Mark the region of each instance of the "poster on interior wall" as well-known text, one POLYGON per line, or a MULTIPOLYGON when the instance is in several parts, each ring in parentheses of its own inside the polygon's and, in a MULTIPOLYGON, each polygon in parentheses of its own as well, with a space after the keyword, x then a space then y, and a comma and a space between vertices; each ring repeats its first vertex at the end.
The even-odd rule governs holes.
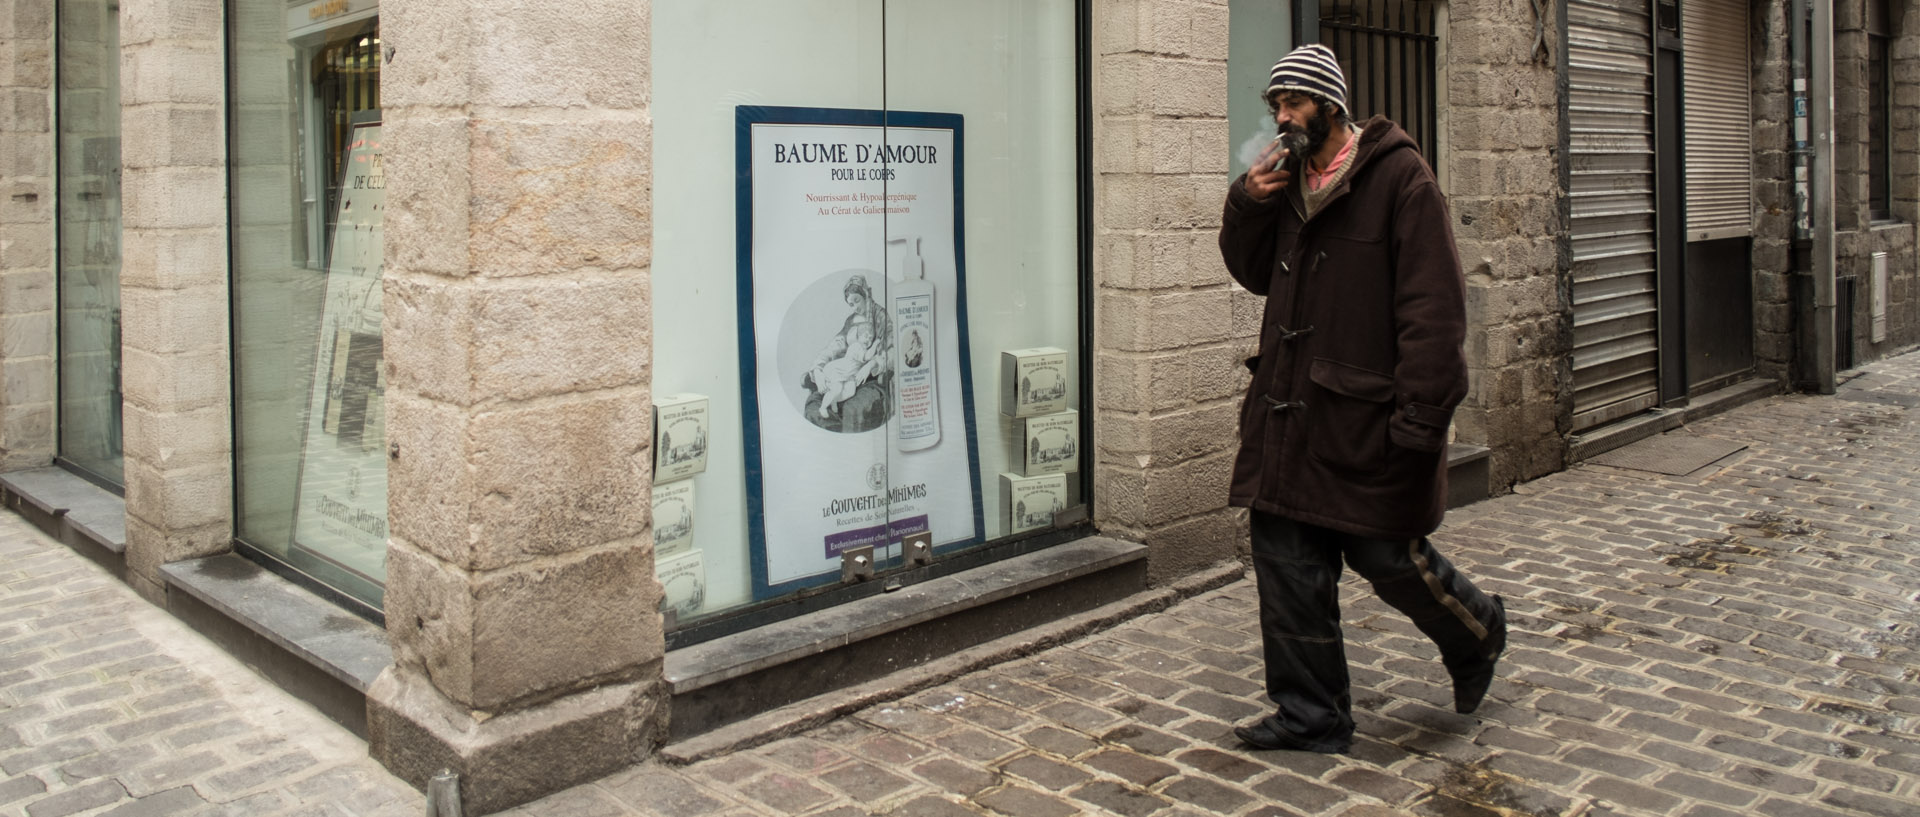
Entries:
POLYGON ((937 551, 979 542, 983 534, 967 332, 962 223, 962 117, 957 114, 867 110, 742 106, 736 108, 736 224, 739 327, 752 580, 756 599, 839 580, 843 552, 868 545, 884 561, 908 538, 931 538, 937 551))
POLYGON ((300 469, 294 543, 304 551, 375 582, 382 581, 387 532, 381 317, 382 215, 384 204, 384 175, 380 122, 365 112, 351 128, 331 225, 322 305, 300 469))

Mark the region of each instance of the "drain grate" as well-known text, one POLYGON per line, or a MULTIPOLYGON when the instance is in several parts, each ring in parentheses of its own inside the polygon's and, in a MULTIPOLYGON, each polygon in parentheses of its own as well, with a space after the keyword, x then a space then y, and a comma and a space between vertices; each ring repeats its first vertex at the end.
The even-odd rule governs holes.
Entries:
POLYGON ((1615 467, 1679 476, 1689 474, 1747 447, 1742 443, 1677 432, 1669 432, 1589 458, 1588 462, 1615 467))

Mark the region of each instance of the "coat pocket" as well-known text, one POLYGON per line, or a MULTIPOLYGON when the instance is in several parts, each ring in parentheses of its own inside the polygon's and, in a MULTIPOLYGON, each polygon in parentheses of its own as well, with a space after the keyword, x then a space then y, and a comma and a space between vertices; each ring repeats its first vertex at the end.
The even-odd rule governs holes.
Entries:
POLYGON ((1389 427, 1394 401, 1394 382, 1390 375, 1322 358, 1315 358, 1310 365, 1309 378, 1318 387, 1306 407, 1309 454, 1331 468, 1349 472, 1361 472, 1376 469, 1384 463, 1389 449, 1389 427))

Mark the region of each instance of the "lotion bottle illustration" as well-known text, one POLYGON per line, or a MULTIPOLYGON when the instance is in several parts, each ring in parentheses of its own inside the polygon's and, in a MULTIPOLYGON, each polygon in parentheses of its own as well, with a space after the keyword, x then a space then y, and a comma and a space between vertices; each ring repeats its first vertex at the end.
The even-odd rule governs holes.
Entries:
POLYGON ((942 434, 939 415, 934 284, 927 279, 920 236, 888 239, 890 269, 889 300, 894 331, 895 397, 894 437, 898 450, 905 452, 924 450, 938 443, 942 434))

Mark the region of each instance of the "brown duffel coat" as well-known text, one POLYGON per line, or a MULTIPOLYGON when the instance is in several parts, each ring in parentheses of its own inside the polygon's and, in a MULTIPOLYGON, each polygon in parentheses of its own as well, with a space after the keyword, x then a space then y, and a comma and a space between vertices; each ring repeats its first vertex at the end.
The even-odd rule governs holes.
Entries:
POLYGON ((1232 475, 1230 503, 1362 536, 1397 539, 1422 536, 1436 529, 1445 511, 1447 433, 1454 409, 1466 394, 1464 283, 1444 198, 1412 138, 1384 117, 1364 122, 1349 169, 1310 219, 1300 192, 1305 176, 1296 168, 1289 188, 1263 202, 1250 198, 1241 176, 1229 188, 1219 241, 1227 269, 1246 290, 1266 297, 1258 353, 1247 361, 1253 377, 1241 410, 1241 441, 1232 475))

